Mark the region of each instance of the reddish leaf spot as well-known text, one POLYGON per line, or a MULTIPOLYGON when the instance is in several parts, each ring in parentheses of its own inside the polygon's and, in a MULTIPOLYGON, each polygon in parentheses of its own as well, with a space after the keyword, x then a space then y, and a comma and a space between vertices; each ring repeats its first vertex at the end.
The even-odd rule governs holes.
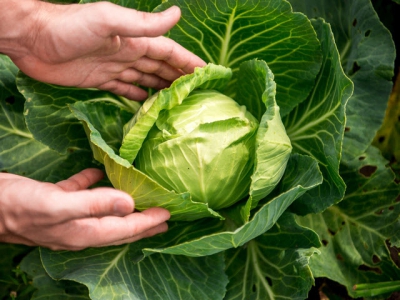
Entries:
POLYGON ((367 178, 369 178, 374 173, 377 169, 377 167, 375 166, 367 165, 365 166, 364 166, 359 169, 359 173, 363 176, 367 178))
POLYGON ((362 271, 366 271, 366 272, 370 271, 371 272, 375 272, 377 274, 382 274, 382 270, 380 268, 376 267, 370 267, 366 265, 363 264, 358 267, 358 270, 362 271))
POLYGON ((374 264, 377 264, 381 262, 381 260, 377 255, 373 255, 372 260, 374 264))

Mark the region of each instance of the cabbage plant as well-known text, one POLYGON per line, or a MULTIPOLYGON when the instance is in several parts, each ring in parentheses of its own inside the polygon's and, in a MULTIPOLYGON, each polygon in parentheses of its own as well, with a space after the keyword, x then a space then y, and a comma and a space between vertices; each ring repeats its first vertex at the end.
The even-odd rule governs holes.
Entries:
MULTIPOLYGON (((111 93, 90 89, 66 88, 38 82, 19 72, 7 57, 1 56, 0 67, 0 127, 0 170, 54 183, 86 167, 103 167, 108 177, 100 184, 113 186, 131 194, 138 210, 156 206, 167 208, 172 214, 168 232, 132 244, 74 252, 34 249, 22 260, 21 268, 30 275, 37 290, 32 298, 90 299, 306 299, 313 285, 324 279, 325 288, 333 281, 344 286, 351 297, 387 296, 399 287, 400 270, 390 252, 400 247, 399 184, 387 161, 372 142, 383 120, 392 84, 395 49, 390 33, 379 20, 369 0, 336 1, 318 0, 190 1, 186 0, 152 1, 112 1, 128 7, 149 11, 160 11, 177 4, 182 10, 182 19, 167 35, 208 62, 206 66, 178 79, 169 87, 160 91, 148 90, 151 96, 143 103, 132 102, 111 93)), ((10 258, 32 249, 1 245, 10 258)))

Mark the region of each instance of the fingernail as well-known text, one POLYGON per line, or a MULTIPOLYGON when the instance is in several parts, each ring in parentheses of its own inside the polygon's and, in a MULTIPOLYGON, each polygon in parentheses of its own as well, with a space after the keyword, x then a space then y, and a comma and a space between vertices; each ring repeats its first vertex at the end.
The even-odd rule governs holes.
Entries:
POLYGON ((175 14, 177 10, 178 10, 180 9, 176 6, 173 6, 164 11, 162 12, 166 15, 170 15, 175 14))
POLYGON ((117 215, 123 216, 127 214, 131 213, 131 208, 129 204, 127 201, 120 199, 114 203, 114 208, 113 206, 114 212, 117 215))

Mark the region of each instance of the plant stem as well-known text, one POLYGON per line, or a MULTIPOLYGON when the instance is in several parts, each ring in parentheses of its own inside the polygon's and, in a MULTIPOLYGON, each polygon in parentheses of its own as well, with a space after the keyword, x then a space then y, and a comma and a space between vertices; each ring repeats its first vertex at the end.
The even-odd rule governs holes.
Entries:
POLYGON ((354 294, 355 297, 371 297, 387 293, 395 292, 400 290, 400 280, 396 281, 382 282, 377 283, 373 283, 357 284, 353 286, 354 294))

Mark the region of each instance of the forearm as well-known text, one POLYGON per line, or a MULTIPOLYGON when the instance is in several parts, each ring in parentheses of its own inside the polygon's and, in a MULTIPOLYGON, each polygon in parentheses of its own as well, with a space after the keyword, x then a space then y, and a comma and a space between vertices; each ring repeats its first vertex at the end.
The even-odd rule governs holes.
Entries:
POLYGON ((30 44, 28 40, 34 38, 35 32, 38 30, 36 25, 39 13, 39 8, 42 4, 42 2, 38 0, 0 0, 0 8, 1 6, 0 15, 0 52, 9 56, 20 55, 29 50, 26 45, 30 44))

